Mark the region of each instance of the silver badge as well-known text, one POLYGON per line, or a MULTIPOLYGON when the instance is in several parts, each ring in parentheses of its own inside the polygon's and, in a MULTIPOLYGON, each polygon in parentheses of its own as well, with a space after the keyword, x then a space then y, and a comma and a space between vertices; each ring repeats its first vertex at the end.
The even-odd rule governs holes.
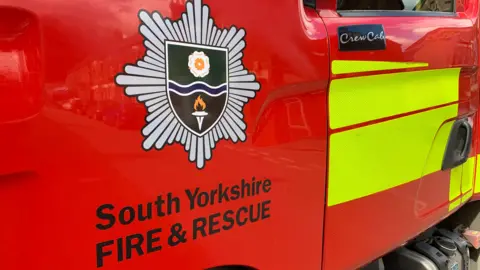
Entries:
POLYGON ((210 14, 210 9, 199 0, 186 3, 186 11, 178 21, 172 21, 157 12, 150 13, 143 10, 138 13, 141 23, 139 30, 144 39, 145 55, 135 65, 127 64, 124 68, 124 73, 116 75, 115 82, 119 85, 125 87, 125 94, 136 98, 146 106, 148 113, 142 133, 145 138, 143 142, 143 150, 149 150, 154 147, 159 150, 168 144, 181 143, 188 153, 189 162, 195 162, 198 169, 204 168, 206 160, 212 159, 212 151, 219 140, 230 140, 235 143, 246 140, 246 125, 243 120, 243 107, 261 89, 254 74, 248 72, 242 63, 243 51, 246 46, 244 29, 233 26, 229 28, 218 28, 210 14))

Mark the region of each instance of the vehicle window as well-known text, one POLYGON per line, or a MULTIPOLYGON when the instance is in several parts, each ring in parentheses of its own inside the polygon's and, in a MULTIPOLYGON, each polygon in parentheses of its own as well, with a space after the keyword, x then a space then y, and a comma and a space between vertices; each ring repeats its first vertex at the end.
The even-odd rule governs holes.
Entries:
POLYGON ((341 10, 346 11, 350 10, 353 11, 370 11, 377 10, 381 11, 385 10, 398 11, 407 11, 430 12, 454 12, 454 0, 385 0, 337 0, 337 10, 341 10))

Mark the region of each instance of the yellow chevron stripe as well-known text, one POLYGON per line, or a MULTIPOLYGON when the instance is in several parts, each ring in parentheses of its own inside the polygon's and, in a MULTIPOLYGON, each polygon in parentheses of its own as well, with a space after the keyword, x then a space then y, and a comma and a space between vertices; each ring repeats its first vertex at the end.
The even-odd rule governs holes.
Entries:
POLYGON ((461 203, 461 198, 459 198, 449 204, 449 211, 451 211, 458 207, 461 203))
MULTIPOLYGON (((443 159, 444 152, 439 150, 430 151, 438 130, 446 120, 457 116, 458 106, 455 104, 375 124, 330 135, 328 187, 328 206, 332 206, 383 191, 421 178, 428 158, 434 161, 426 167, 428 171, 437 171, 441 169, 441 162, 435 162, 443 159)), ((446 135, 450 131, 448 127, 444 134, 439 137, 439 144, 446 145, 446 135)))
POLYGON ((466 202, 473 194, 472 187, 473 189, 473 176, 476 157, 471 157, 463 164, 451 169, 450 174, 450 181, 449 198, 450 202, 449 211, 453 210, 455 208, 461 204, 466 202), (461 194, 461 198, 456 198, 460 196, 461 194))
POLYGON ((468 201, 472 196, 473 195, 473 191, 470 191, 468 192, 462 196, 461 202, 464 203, 468 201))
POLYGON ((422 71, 406 72, 339 79, 332 80, 329 91, 329 123, 331 128, 335 129, 365 122, 377 119, 388 117, 458 101, 458 82, 460 71, 459 67, 449 69, 427 70, 422 71))
POLYGON ((475 182, 474 193, 480 193, 480 155, 477 155, 476 173, 475 174, 475 182))
POLYGON ((382 71, 400 69, 413 68, 424 67, 428 67, 428 63, 401 62, 372 61, 363 61, 341 60, 333 60, 332 63, 332 73, 336 75, 342 74, 357 73, 361 72, 378 71, 382 71))
POLYGON ((474 171, 476 162, 476 157, 471 157, 461 166, 463 167, 462 182, 461 190, 463 194, 471 190, 472 190, 473 186, 474 176, 474 171))
POLYGON ((462 176, 463 172, 463 166, 458 166, 450 170, 450 181, 449 198, 450 202, 456 198, 461 195, 462 176))

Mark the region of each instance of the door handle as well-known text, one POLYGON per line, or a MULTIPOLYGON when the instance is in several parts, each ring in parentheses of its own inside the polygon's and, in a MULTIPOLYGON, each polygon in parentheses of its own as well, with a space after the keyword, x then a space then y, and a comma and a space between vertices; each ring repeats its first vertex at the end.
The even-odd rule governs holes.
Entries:
POLYGON ((471 150, 472 138, 472 127, 469 122, 467 118, 463 118, 455 121, 452 127, 449 137, 444 155, 442 166, 442 170, 447 170, 453 168, 462 164, 467 160, 471 150))

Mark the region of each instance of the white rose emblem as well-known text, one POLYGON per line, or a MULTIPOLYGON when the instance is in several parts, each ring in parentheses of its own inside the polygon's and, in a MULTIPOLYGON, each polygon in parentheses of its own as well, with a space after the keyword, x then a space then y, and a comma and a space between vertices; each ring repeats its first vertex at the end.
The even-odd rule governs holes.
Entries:
POLYGON ((204 77, 209 74, 210 65, 209 62, 209 57, 203 52, 199 52, 195 51, 190 55, 189 56, 188 66, 190 70, 191 73, 196 77, 204 77))

